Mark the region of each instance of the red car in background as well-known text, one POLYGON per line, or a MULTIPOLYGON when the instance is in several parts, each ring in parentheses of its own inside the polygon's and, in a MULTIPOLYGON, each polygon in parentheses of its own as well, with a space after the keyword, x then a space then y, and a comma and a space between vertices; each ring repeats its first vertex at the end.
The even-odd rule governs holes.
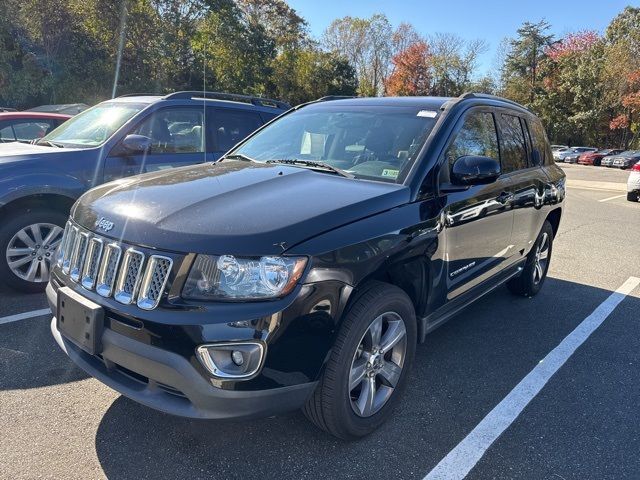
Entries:
POLYGON ((593 152, 588 152, 583 154, 579 157, 577 162, 578 164, 600 166, 602 158, 609 155, 614 155, 622 152, 624 150, 618 149, 604 149, 593 152))
POLYGON ((33 140, 41 138, 67 120, 72 117, 69 115, 34 112, 2 112, 0 115, 0 143, 17 142, 29 143, 33 140))

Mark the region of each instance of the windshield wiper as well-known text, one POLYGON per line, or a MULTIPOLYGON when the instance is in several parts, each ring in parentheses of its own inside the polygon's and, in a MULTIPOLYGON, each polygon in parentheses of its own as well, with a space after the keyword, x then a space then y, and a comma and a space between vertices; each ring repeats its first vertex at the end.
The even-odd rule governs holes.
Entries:
POLYGON ((228 159, 232 159, 241 160, 245 161, 256 162, 256 160, 246 155, 238 153, 234 153, 236 154, 232 154, 224 156, 220 159, 220 161, 228 159))
POLYGON ((37 145, 48 145, 54 147, 60 148, 64 148, 64 145, 50 141, 51 140, 45 140, 41 139, 36 142, 37 145))
POLYGON ((280 160, 268 160, 264 163, 273 164, 280 164, 297 166, 309 168, 318 171, 330 172, 348 178, 354 178, 354 175, 324 162, 318 161, 295 159, 282 159, 280 160))

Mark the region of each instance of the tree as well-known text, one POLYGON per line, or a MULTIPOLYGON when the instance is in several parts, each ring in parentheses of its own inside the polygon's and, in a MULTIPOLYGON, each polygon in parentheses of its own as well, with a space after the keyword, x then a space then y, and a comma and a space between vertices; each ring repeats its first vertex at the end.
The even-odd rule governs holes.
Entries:
POLYGON ((380 14, 376 14, 368 19, 347 16, 333 21, 325 31, 323 35, 323 44, 331 52, 346 59, 355 69, 358 80, 358 93, 365 96, 383 95, 385 80, 390 70, 390 62, 393 52, 393 32, 387 16, 380 14))
POLYGON ((330 52, 324 52, 313 46, 278 55, 274 63, 273 81, 275 88, 273 95, 295 105, 313 100, 329 95, 355 95, 357 86, 355 72, 345 59, 330 52))
POLYGON ((638 131, 638 117, 640 113, 634 109, 633 95, 638 89, 635 74, 640 68, 640 8, 627 7, 611 21, 605 32, 603 61, 604 65, 601 81, 604 85, 605 94, 604 99, 606 103, 612 106, 610 127, 613 134, 617 137, 619 144, 628 148, 632 145, 640 146, 638 131))
POLYGON ((486 51, 487 45, 485 41, 479 40, 466 41, 455 34, 437 33, 429 38, 432 55, 433 73, 433 94, 443 96, 457 96, 469 89, 479 56, 486 51))
POLYGON ((419 41, 410 45, 404 50, 398 53, 392 58, 393 70, 391 74, 386 81, 386 91, 388 95, 403 96, 429 95, 431 88, 431 56, 428 45, 423 41, 419 41))
POLYGON ((534 103, 536 95, 540 93, 541 85, 539 72, 540 64, 545 58, 545 51, 553 42, 553 36, 547 33, 550 26, 544 19, 537 23, 525 22, 517 31, 517 38, 511 40, 502 73, 502 80, 504 91, 509 97, 526 105, 530 105, 534 103))

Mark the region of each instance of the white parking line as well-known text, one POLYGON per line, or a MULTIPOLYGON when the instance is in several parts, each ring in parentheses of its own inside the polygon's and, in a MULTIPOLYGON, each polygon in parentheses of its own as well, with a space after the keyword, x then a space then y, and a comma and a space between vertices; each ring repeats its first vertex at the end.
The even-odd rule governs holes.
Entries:
POLYGON ((424 480, 462 480, 478 462, 492 444, 515 420, 528 404, 541 390, 549 380, 572 355, 604 321, 624 298, 640 284, 640 278, 630 277, 586 318, 555 348, 541 361, 532 370, 474 429, 427 474, 424 480))
POLYGON ((620 195, 618 195, 610 197, 603 199, 597 201, 601 202, 607 202, 607 201, 615 199, 624 197, 626 195, 624 194, 620 195))
POLYGON ((26 319, 47 315, 51 313, 51 309, 47 308, 43 309, 26 312, 3 317, 0 317, 0 325, 26 319))

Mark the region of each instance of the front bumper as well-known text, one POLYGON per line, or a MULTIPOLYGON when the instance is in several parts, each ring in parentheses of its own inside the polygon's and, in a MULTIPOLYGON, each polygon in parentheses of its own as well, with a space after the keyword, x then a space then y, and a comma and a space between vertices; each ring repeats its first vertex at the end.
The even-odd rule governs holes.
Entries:
POLYGON ((215 387, 199 374, 187 360, 176 354, 138 342, 108 329, 102 335, 102 351, 100 357, 88 354, 63 337, 58 328, 54 316, 51 322, 51 331, 56 341, 74 363, 90 375, 122 394, 142 404, 170 414, 192 418, 219 419, 264 417, 300 408, 315 389, 316 382, 259 391, 247 391, 225 390, 215 387))
MULTIPOLYGON (((101 338, 101 348, 98 354, 91 355, 66 338, 57 328, 57 291, 50 283, 47 288, 47 298, 54 316, 51 322, 51 331, 57 343, 73 362, 90 375, 127 397, 142 404, 167 413, 186 417, 208 419, 248 418, 269 416, 297 409, 303 406, 318 384, 299 372, 295 375, 287 375, 273 366, 262 369, 261 378, 246 382, 220 382, 203 373, 203 368, 194 357, 189 357, 172 350, 162 342, 150 343, 129 335, 127 330, 118 331, 117 323, 106 322, 101 338), (282 380, 277 387, 273 381, 268 381, 267 375, 282 380)), ((282 347, 275 346, 273 358, 277 359, 282 347)))

